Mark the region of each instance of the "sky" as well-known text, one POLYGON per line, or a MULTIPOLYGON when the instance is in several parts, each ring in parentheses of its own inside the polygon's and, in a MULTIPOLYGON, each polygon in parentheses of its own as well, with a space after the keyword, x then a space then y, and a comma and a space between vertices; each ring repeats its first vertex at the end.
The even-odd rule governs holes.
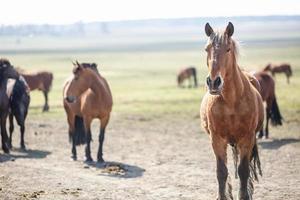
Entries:
POLYGON ((300 0, 210 0, 123 0, 0 0, 1 9, 0 16, 0 24, 4 25, 29 24, 68 24, 80 21, 84 22, 105 21, 133 20, 140 19, 171 18, 200 17, 235 16, 253 16, 276 15, 300 15, 300 0))

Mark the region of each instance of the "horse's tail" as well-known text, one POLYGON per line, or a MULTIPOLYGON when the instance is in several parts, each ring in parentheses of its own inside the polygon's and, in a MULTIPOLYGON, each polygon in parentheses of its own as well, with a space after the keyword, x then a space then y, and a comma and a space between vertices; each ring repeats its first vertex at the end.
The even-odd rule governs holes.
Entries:
POLYGON ((279 109, 277 102, 276 97, 274 97, 274 101, 273 99, 270 115, 272 125, 276 126, 277 125, 282 125, 282 117, 280 112, 279 109))
POLYGON ((78 116, 75 116, 75 128, 74 133, 73 133, 75 138, 74 139, 75 145, 79 145, 87 143, 86 142, 86 137, 84 125, 83 118, 78 116))
POLYGON ((197 75, 197 71, 196 68, 193 68, 193 74, 195 87, 199 86, 198 85, 197 75))
POLYGON ((255 140, 255 145, 253 146, 251 158, 250 163, 250 176, 254 178, 257 182, 258 180, 257 169, 259 174, 261 177, 262 175, 262 173, 260 160, 258 151, 258 147, 256 142, 255 140))

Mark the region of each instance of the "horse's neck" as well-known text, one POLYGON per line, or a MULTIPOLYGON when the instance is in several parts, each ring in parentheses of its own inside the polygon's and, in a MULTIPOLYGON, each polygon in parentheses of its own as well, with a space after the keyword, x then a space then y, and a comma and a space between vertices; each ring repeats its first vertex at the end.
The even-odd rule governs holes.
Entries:
POLYGON ((90 85, 90 89, 98 96, 102 96, 101 93, 102 90, 103 92, 104 87, 103 83, 101 79, 101 76, 94 73, 93 73, 90 78, 91 83, 90 85))
POLYGON ((224 87, 222 92, 222 96, 226 103, 234 105, 237 101, 238 101, 243 94, 244 90, 243 78, 244 78, 242 73, 235 59, 235 57, 228 62, 228 64, 231 68, 230 72, 228 73, 224 79, 224 87))

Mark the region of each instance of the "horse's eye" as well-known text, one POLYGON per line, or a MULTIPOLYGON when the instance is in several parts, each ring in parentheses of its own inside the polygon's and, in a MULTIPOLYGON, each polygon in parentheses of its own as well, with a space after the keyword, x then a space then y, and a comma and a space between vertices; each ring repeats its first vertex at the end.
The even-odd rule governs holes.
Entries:
POLYGON ((228 48, 227 51, 228 52, 232 49, 228 48))

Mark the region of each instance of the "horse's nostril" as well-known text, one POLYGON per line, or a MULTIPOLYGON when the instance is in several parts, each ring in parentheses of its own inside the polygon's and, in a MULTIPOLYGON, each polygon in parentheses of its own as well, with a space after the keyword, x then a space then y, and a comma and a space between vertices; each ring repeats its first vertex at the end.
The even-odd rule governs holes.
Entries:
POLYGON ((208 86, 210 86, 211 82, 211 80, 209 76, 208 76, 206 80, 207 87, 208 86))
POLYGON ((215 88, 219 87, 221 84, 221 78, 218 76, 214 82, 214 84, 215 88))

